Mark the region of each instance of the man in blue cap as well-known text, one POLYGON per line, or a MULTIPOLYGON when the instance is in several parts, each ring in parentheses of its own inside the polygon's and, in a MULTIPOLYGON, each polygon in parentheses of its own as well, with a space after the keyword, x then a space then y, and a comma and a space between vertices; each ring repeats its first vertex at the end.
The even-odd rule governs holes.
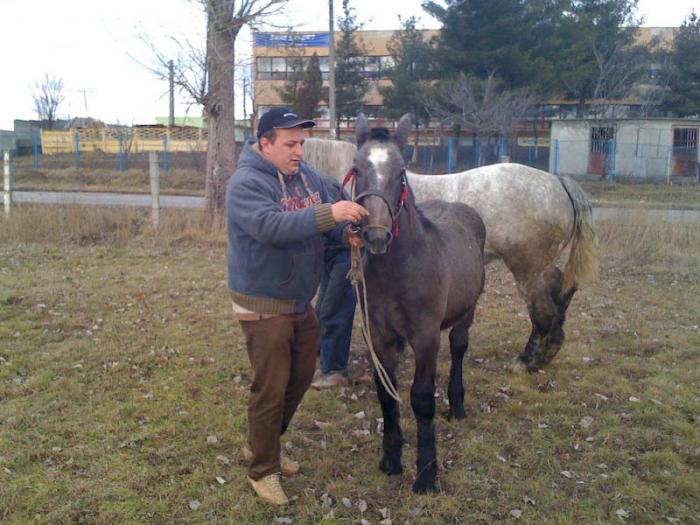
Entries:
MULTIPOLYGON (((319 367, 310 386, 320 390, 348 385, 348 366, 353 325, 356 306, 355 294, 347 275, 351 268, 351 254, 347 247, 340 243, 331 243, 326 246, 323 272, 315 308, 321 324, 320 357, 319 367)), ((322 174, 322 180, 329 195, 335 198, 348 198, 347 193, 343 191, 340 183, 332 177, 322 174)))
POLYGON ((234 308, 245 336, 247 353, 254 372, 248 407, 248 444, 243 455, 249 460, 248 479, 257 494, 266 501, 280 506, 289 502, 280 484, 280 474, 291 475, 299 470, 298 464, 281 455, 280 439, 312 380, 319 346, 319 321, 310 302, 316 292, 323 267, 324 247, 328 240, 360 246, 361 240, 350 232, 348 222, 358 222, 369 213, 360 205, 350 201, 335 201, 327 192, 318 173, 302 161, 305 129, 316 125, 312 120, 302 119, 288 108, 273 108, 260 118, 256 142, 245 145, 227 189, 228 265, 228 281, 234 308))

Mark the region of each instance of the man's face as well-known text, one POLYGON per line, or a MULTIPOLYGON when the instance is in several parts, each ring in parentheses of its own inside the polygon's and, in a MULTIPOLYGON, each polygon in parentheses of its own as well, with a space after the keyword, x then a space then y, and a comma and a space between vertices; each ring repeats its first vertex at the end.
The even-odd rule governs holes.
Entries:
POLYGON ((274 143, 266 138, 261 138, 261 150, 263 157, 274 165, 281 172, 289 175, 297 173, 303 156, 303 146, 305 139, 305 135, 302 127, 297 127, 286 129, 277 129, 274 143))

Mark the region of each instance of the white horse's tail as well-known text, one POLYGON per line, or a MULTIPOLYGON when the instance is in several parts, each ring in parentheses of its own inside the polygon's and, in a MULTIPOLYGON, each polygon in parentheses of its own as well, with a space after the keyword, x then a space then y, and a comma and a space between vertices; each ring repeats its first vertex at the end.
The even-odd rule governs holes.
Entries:
POLYGON ((562 293, 568 292, 571 288, 580 284, 597 278, 599 270, 598 237, 594 227, 591 205, 584 191, 576 181, 561 175, 560 181, 571 201, 574 212, 574 225, 569 258, 565 266, 562 293))

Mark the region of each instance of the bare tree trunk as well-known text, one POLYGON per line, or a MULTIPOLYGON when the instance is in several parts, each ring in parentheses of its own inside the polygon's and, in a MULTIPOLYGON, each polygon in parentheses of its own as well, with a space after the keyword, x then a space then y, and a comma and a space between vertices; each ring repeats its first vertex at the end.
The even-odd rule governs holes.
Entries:
MULTIPOLYGON (((222 217, 225 211, 225 196, 227 183, 235 168, 236 152, 234 111, 235 105, 234 92, 235 42, 241 28, 245 25, 254 26, 269 17, 282 12, 288 0, 247 0, 239 2, 232 0, 197 0, 204 10, 207 20, 207 34, 204 49, 191 45, 186 38, 174 40, 186 42, 179 46, 184 55, 180 54, 175 62, 176 72, 174 79, 175 85, 189 94, 193 101, 202 105, 208 128, 208 147, 206 161, 205 194, 206 208, 211 219, 222 217)), ((170 79, 171 58, 158 51, 147 36, 142 36, 142 40, 154 51, 157 66, 148 68, 160 78, 170 79)))
POLYGON ((414 145, 411 163, 415 166, 418 162, 418 157, 419 135, 419 123, 416 118, 415 124, 414 145))
POLYGON ((234 114, 234 76, 235 38, 232 38, 229 32, 218 28, 216 23, 208 24, 207 47, 207 57, 210 88, 205 107, 209 133, 206 169, 205 200, 208 213, 211 217, 223 215, 225 211, 225 196, 227 183, 234 170, 235 149, 234 114))

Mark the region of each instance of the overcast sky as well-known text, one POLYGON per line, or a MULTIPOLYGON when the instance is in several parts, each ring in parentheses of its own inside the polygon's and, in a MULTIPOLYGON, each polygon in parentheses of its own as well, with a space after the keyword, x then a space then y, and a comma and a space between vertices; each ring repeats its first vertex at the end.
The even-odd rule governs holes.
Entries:
MULTIPOLYGON (((63 79, 65 100, 59 109, 59 117, 90 116, 110 123, 143 124, 153 123, 156 116, 166 116, 168 112, 167 83, 157 79, 136 61, 149 62, 152 55, 137 35, 147 33, 160 48, 168 49, 167 35, 201 42, 204 32, 204 18, 196 1, 176 0, 122 0, 118 2, 103 0, 0 0, 0 52, 2 57, 0 89, 0 129, 12 129, 14 118, 36 119, 31 93, 33 85, 46 74, 63 79)), ((398 15, 405 17, 415 15, 421 19, 421 27, 436 28, 439 24, 422 10, 420 0, 350 0, 367 29, 394 29, 399 27, 398 15)), ((697 4, 697 0, 639 0, 639 11, 648 26, 678 26, 697 4)), ((296 30, 327 30, 328 0, 291 0, 284 24, 294 23, 296 30)), ((201 115, 200 107, 189 107, 184 96, 177 96, 176 115, 201 115)), ((240 37, 237 47, 241 54, 249 54, 252 47, 248 33, 240 37)), ((341 11, 342 0, 335 0, 336 15, 341 11)))

